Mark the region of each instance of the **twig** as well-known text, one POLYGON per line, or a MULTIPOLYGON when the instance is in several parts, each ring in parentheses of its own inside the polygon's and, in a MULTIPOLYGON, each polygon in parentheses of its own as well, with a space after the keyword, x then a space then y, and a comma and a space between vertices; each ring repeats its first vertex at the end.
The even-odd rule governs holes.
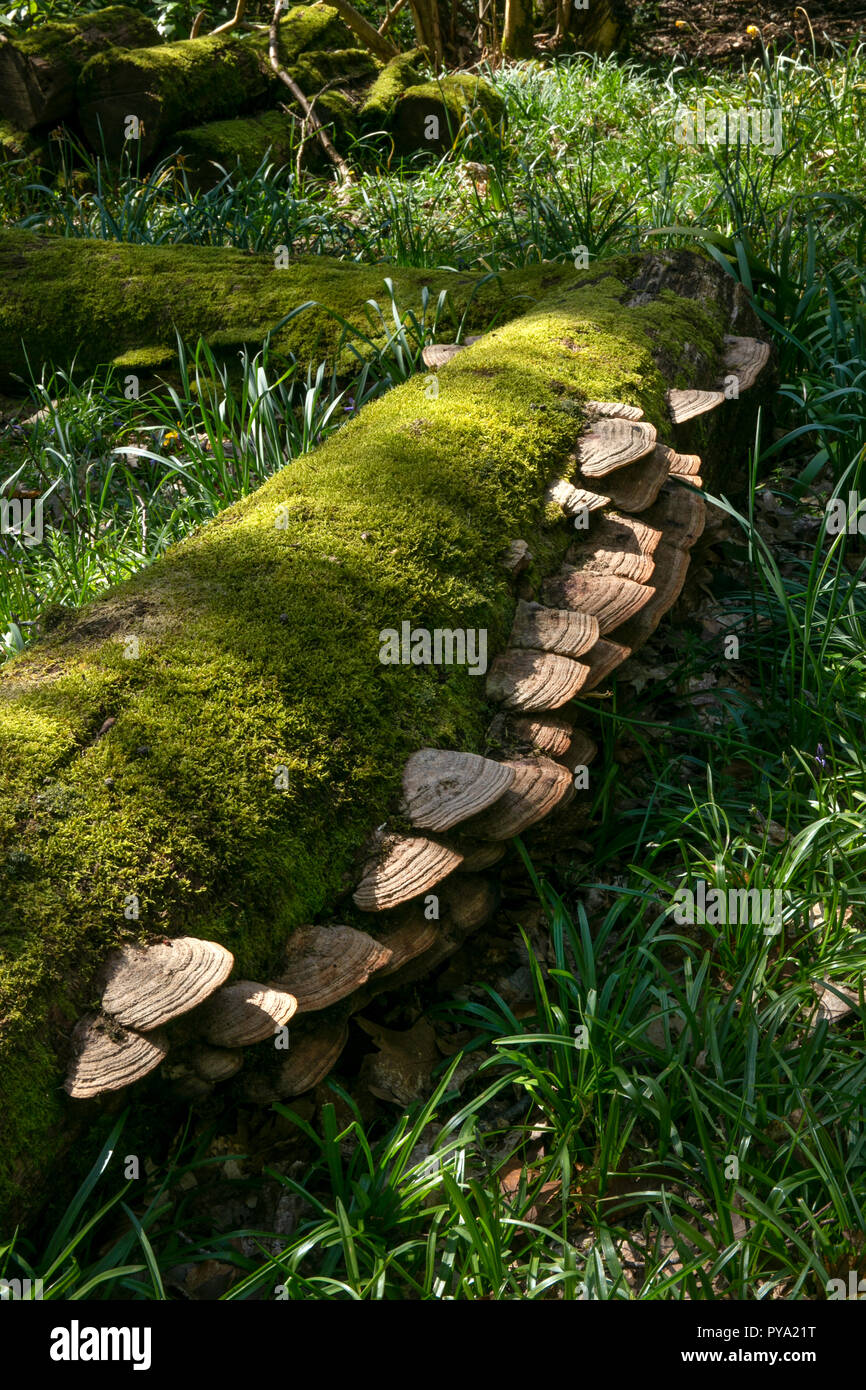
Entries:
POLYGON ((195 16, 190 33, 190 39, 196 39, 199 35, 203 23, 207 15, 206 10, 202 9, 195 16))
POLYGON ((243 18, 246 6, 246 0, 237 0, 235 13, 232 19, 219 26, 210 32, 211 37, 228 32, 238 26, 243 18))
POLYGON ((289 89, 303 112, 310 129, 316 134, 328 158, 335 166, 344 181, 351 182, 353 177, 351 171, 334 146, 324 127, 300 88, 285 70, 281 68, 278 57, 278 28, 279 18, 282 8, 282 0, 276 0, 274 12, 269 31, 269 58, 272 69, 280 79, 289 89))
POLYGON ((382 36, 386 35, 393 21, 400 12, 405 6, 406 0, 396 0, 396 2, 386 15, 382 23, 378 28, 378 33, 382 36))

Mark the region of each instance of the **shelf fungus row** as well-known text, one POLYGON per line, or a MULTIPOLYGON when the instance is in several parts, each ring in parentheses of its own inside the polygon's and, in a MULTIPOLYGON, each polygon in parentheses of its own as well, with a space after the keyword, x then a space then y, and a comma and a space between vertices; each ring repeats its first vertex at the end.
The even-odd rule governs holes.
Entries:
MULTIPOLYGON (((682 592, 692 548, 702 535, 705 519, 700 458, 662 444, 638 405, 591 400, 584 402, 586 422, 569 460, 572 475, 552 482, 544 499, 575 524, 574 540, 558 572, 528 586, 532 557, 525 541, 514 541, 502 563, 522 589, 506 649, 495 657, 487 674, 486 697, 498 709, 488 731, 492 755, 422 747, 405 762, 395 828, 384 825, 370 839, 351 899, 369 930, 342 924, 302 926, 293 932, 275 978, 265 984, 229 979, 234 958, 217 943, 182 937, 113 951, 103 973, 101 1009, 77 1024, 66 1090, 76 1098, 116 1090, 160 1067, 193 1098, 239 1072, 246 1048, 272 1039, 292 1021, 290 1048, 271 1048, 267 1065, 243 1072, 242 1089, 249 1099, 264 1102, 309 1091, 332 1070, 349 1036, 349 1019, 376 994, 419 978, 453 953, 495 913, 497 885, 488 873, 504 854, 505 842, 567 806, 575 794, 575 771, 589 764, 598 750, 567 709, 573 700, 593 691, 651 635, 682 592)), ((680 425, 722 405, 731 375, 742 391, 753 385, 770 357, 766 343, 729 335, 723 340, 723 383, 666 393, 671 420, 680 425)), ((462 344, 429 345, 422 353, 426 368, 442 368, 475 339, 462 344)))
POLYGON ((117 1090, 147 1075, 164 1060, 175 1039, 184 1047, 191 1042, 199 1077, 212 1073, 214 1080, 231 1073, 235 1064, 228 1065, 225 1053, 270 1038, 292 1018, 298 1008, 297 999, 277 986, 243 980, 227 981, 234 964, 233 955, 217 943, 196 938, 180 937, 144 945, 127 944, 112 952, 102 972, 101 1011, 81 1018, 72 1033, 72 1058, 64 1088, 72 1098, 82 1099, 117 1090))

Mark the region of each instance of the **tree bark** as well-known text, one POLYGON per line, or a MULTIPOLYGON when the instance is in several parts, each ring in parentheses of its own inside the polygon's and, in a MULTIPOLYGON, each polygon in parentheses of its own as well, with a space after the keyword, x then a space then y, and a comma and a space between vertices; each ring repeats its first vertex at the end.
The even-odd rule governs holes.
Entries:
POLYGON ((114 6, 68 21, 46 23, 19 36, 13 31, 0 33, 0 114, 18 128, 27 131, 55 124, 69 117, 74 109, 77 78, 89 58, 109 47, 132 49, 159 44, 159 33, 152 21, 135 10, 124 6, 114 6))
POLYGON ((506 0, 504 25, 502 40, 502 52, 505 57, 513 59, 524 59, 533 57, 534 46, 533 0, 506 0))
POLYGON ((604 56, 623 49, 627 41, 631 17, 627 0, 578 0, 557 0, 557 26, 554 38, 558 50, 568 46, 569 51, 583 51, 604 56))
POLYGON ((352 31, 371 52, 386 60, 397 55, 399 49, 367 20, 346 0, 330 0, 330 4, 337 10, 343 20, 352 31))

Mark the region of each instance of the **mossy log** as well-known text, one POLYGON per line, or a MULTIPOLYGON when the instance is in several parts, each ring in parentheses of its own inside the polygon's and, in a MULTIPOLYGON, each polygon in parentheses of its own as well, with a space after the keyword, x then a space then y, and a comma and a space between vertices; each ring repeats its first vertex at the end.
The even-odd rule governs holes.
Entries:
MULTIPOLYGON (((302 114, 298 111, 270 110, 228 120, 210 122, 174 133, 165 143, 163 154, 181 152, 191 181, 195 184, 214 174, 214 164, 230 171, 238 167, 245 173, 253 173, 267 155, 273 164, 281 165, 293 162, 301 141, 302 114)), ((357 104, 350 95, 357 84, 368 85, 377 72, 375 61, 361 49, 303 53, 292 66, 291 75, 312 102, 315 113, 322 122, 333 129, 335 141, 345 146, 346 137, 357 132, 357 104), (341 82, 339 88, 329 86, 336 78, 341 82)), ((305 152, 307 162, 321 161, 323 155, 318 141, 310 141, 309 136, 305 152)))
MULTIPOLYGON (((90 59, 79 77, 77 98, 79 117, 85 136, 93 148, 116 160, 129 137, 139 139, 141 156, 147 160, 175 131, 252 111, 272 96, 274 105, 283 98, 284 89, 268 64, 268 32, 258 31, 242 38, 232 33, 132 50, 109 48, 90 59)), ((321 4, 294 7, 279 24, 280 61, 289 72, 304 51, 352 48, 354 38, 335 11, 321 4)))
MULTIPOLYGON (((486 334, 441 370, 437 395, 422 374, 369 405, 340 432, 127 582, 66 621, 3 670, 0 686, 0 1209, 7 1219, 45 1190, 45 1180, 83 1121, 100 1130, 99 1102, 72 1102, 60 1090, 74 1022, 99 999, 96 973, 119 940, 189 935, 220 943, 234 952, 236 972, 250 980, 280 979, 285 943, 299 925, 337 920, 377 933, 377 915, 356 910, 346 895, 359 884, 368 836, 384 822, 405 833, 399 802, 403 767, 419 747, 488 753, 489 693, 471 665, 383 663, 383 633, 389 629, 485 633, 490 660, 505 647, 515 611, 514 581, 502 562, 519 536, 533 559, 521 582, 526 599, 559 564, 574 530, 544 499, 549 482, 566 468, 594 401, 630 404, 679 448, 665 402, 670 386, 711 385, 722 371, 726 332, 749 333, 754 322, 735 282, 692 252, 617 259, 586 272, 550 265, 512 277, 506 288, 523 293, 519 315, 486 334)), ((689 423, 688 444, 699 445, 717 481, 752 436, 757 391, 689 423)), ((130 302, 123 257, 99 264, 102 301, 130 302)), ((165 1079, 156 1071, 136 1091, 138 1117, 166 1105, 165 1079)), ((343 297, 368 295, 369 271, 357 266, 333 266, 343 297)), ((214 255, 176 251, 186 277, 197 258, 218 310, 214 255)), ((157 287, 165 260, 156 249, 122 247, 152 264, 157 287)), ((69 350, 87 329, 86 305, 69 323, 69 350)), ((626 649, 608 641, 599 655, 606 670, 626 649)), ((266 258, 248 257, 266 285, 274 273, 266 258)), ((215 323, 199 303, 195 328, 205 331, 215 323)), ((377 869, 367 866, 365 895, 375 897, 377 869)), ((453 275, 442 280, 464 294, 467 279, 453 275)), ((544 765, 548 791, 563 774, 544 765)))
MULTIPOLYGON (((265 335, 300 305, 312 300, 322 306, 298 316, 271 335, 273 352, 315 362, 336 355, 344 332, 337 313, 379 342, 363 306, 368 297, 386 303, 385 275, 392 279, 399 304, 419 308, 422 286, 429 285, 434 295, 446 288, 454 330, 467 309, 467 331, 476 331, 494 319, 521 313, 526 291, 537 294, 563 270, 547 266, 507 273, 479 288, 475 275, 404 268, 361 266, 324 257, 302 257, 282 268, 282 259, 222 248, 162 247, 51 237, 0 228, 0 278, 5 291, 0 301, 0 388, 14 390, 28 379, 28 361, 36 372, 47 362, 69 364, 74 354, 79 372, 111 361, 128 371, 150 372, 174 360, 177 332, 189 344, 203 335, 222 356, 233 356, 246 345, 258 350, 265 335)), ((337 366, 348 372, 357 369, 357 359, 344 344, 337 366)))
POLYGON ((91 57, 109 47, 132 49, 159 44, 159 34, 151 19, 126 6, 112 6, 102 10, 65 21, 44 23, 21 35, 5 32, 0 35, 0 114, 14 125, 26 131, 56 123, 69 117, 74 109, 77 81, 82 69, 91 57))

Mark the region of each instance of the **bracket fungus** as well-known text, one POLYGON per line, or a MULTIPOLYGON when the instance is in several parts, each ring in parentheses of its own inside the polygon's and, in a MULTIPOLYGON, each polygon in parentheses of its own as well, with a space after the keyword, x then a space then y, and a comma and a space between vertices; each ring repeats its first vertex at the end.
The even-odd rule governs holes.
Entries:
POLYGON ((262 1104, 303 1094, 318 1085, 334 1067, 348 1039, 348 1022, 345 1017, 331 1020, 318 1020, 310 1024, 300 1023, 292 1032, 292 1046, 276 1067, 246 1078, 243 1085, 244 1093, 249 1100, 262 1104))
POLYGON ((669 450, 664 446, 657 444, 653 451, 644 458, 624 467, 609 475, 605 482, 605 487, 614 506, 627 512, 641 512, 653 503, 669 474, 669 450))
POLYGON ((497 799, 513 779, 513 772, 504 765, 475 754, 425 748, 408 758, 402 777, 403 801, 402 809, 414 827, 438 832, 445 831, 483 809, 497 799))
POLYGON ((633 616, 650 601, 654 591, 650 585, 609 574, 588 574, 566 564, 559 572, 544 583, 542 591, 545 602, 589 613, 597 618, 601 635, 605 635, 633 616))
POLYGON ((566 479, 562 478, 552 483, 545 492, 545 504, 556 503, 566 516, 577 516, 580 512, 598 510, 609 505, 611 498, 591 490, 576 487, 566 479))
POLYGON ((586 687, 587 692, 594 689, 602 680, 627 659, 631 655, 632 649, 622 644, 604 639, 600 639, 589 655, 590 673, 586 687))
POLYGON ((754 384, 770 357, 770 345, 755 338, 725 335, 724 370, 726 374, 734 374, 738 379, 738 389, 742 391, 750 388, 754 384))
POLYGON ((625 420, 618 418, 603 418, 595 421, 590 430, 578 439, 575 452, 577 463, 583 475, 588 478, 602 477, 644 457, 654 449, 657 436, 655 427, 647 422, 625 420))
POLYGON ((591 615, 573 610, 547 608, 543 605, 519 600, 509 642, 510 647, 532 649, 559 654, 574 659, 588 651, 598 639, 599 631, 597 619, 591 615))
POLYGON ((516 758, 510 761, 516 775, 513 783, 496 804, 465 827, 467 833, 476 834, 483 838, 501 840, 512 838, 565 804, 574 793, 573 781, 567 770, 551 759, 540 757, 516 758))
POLYGON ((73 1057, 64 1085, 66 1091, 72 1098, 85 1099, 121 1089, 146 1076, 162 1062, 168 1051, 168 1043, 158 1030, 143 1035, 94 1014, 86 1015, 79 1020, 72 1033, 73 1057))
POLYGON ((723 392, 692 389, 671 389, 665 394, 673 424, 681 424, 717 408, 724 403, 725 397, 723 392))
POLYGON ((500 702, 507 708, 534 711, 555 709, 571 700, 585 685, 588 672, 585 664, 548 652, 514 648, 495 658, 487 677, 487 693, 490 699, 500 702))
POLYGON ((436 369, 447 364, 460 352, 464 350, 467 344, 432 344, 424 347, 422 351, 422 360, 425 366, 432 369, 436 369))
POLYGON ((105 984, 101 999, 103 1009, 124 1026, 148 1031, 192 1010, 204 1002, 228 978, 234 963, 233 954, 217 943, 193 937, 178 937, 145 945, 125 944, 111 954, 105 968, 105 984))
POLYGON ((409 962, 430 949, 435 945, 440 930, 438 922, 427 918, 419 904, 409 903, 398 909, 388 923, 384 923, 380 936, 380 943, 390 953, 387 962, 377 971, 377 980, 386 978, 409 962))
POLYGON ((669 467, 669 477, 674 478, 681 478, 688 481, 692 487, 700 488, 704 485, 700 475, 702 464, 699 455, 679 454, 670 449, 666 449, 669 467))
POLYGON ((389 946, 378 941, 366 933, 349 926, 336 924, 332 926, 307 926, 297 929, 289 939, 278 982, 292 993, 296 1000, 299 1013, 321 1010, 343 999, 366 982, 372 974, 388 966, 392 954, 389 946))
POLYGON ((460 844, 463 860, 456 872, 458 876, 470 873, 480 872, 491 867, 501 859, 506 851, 504 845, 498 842, 482 843, 484 842, 460 844))
POLYGON ((641 420, 645 417, 643 410, 637 406, 619 402, 606 402, 591 400, 586 402, 587 410, 595 415, 608 418, 619 418, 634 421, 641 420))
POLYGON ((513 718, 505 724, 505 736, 519 743, 526 743, 537 751, 556 758, 565 753, 571 742, 574 727, 573 720, 562 714, 550 713, 537 718, 527 717, 513 718))
POLYGON ((594 525, 588 538, 574 542, 568 553, 568 562, 589 573, 607 574, 643 583, 652 577, 653 567, 652 554, 662 538, 662 532, 650 524, 645 517, 635 517, 607 510, 594 525))
POLYGON ((222 987, 200 1009, 195 1020, 198 1035, 213 1046, 230 1049, 249 1046, 273 1037, 296 1014, 298 1003, 294 996, 275 986, 240 979, 222 987))
POLYGON ((376 852, 368 862, 360 882, 353 896, 353 901, 361 910, 380 911, 397 906, 428 890, 460 865, 463 856, 452 848, 425 837, 413 837, 391 834, 380 836, 376 852))

